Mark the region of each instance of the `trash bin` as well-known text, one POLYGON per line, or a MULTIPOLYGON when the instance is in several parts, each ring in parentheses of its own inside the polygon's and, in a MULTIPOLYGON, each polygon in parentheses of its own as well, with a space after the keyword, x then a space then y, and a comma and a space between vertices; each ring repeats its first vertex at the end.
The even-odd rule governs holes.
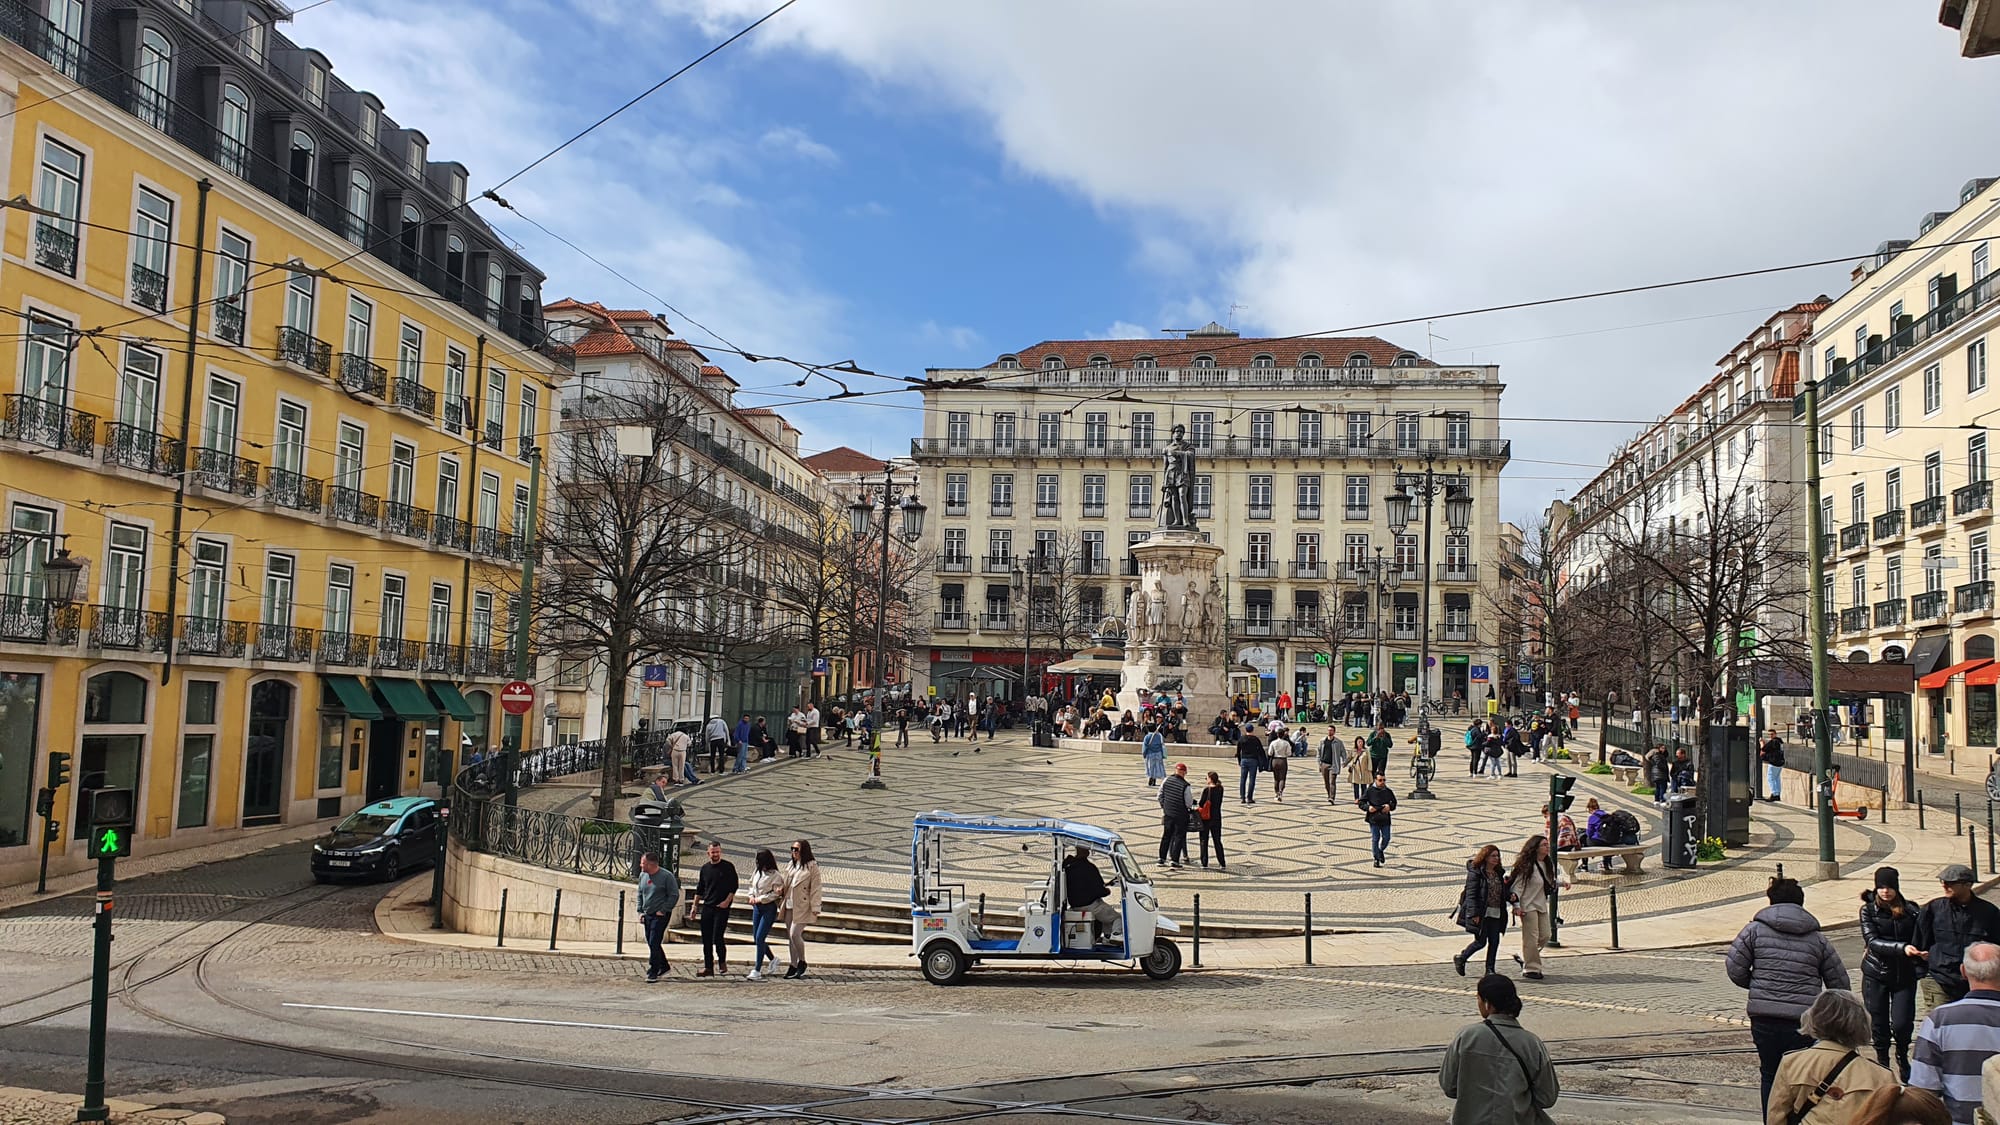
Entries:
POLYGON ((633 805, 630 815, 633 826, 634 846, 632 857, 635 873, 638 857, 645 852, 652 852, 659 856, 663 867, 678 871, 678 850, 684 823, 684 809, 678 797, 665 802, 642 800, 633 805))
POLYGON ((1671 794, 1665 801, 1665 829, 1662 861, 1664 866, 1670 868, 1690 869, 1696 867, 1697 849, 1700 838, 1698 827, 1699 813, 1696 794, 1689 792, 1671 794))

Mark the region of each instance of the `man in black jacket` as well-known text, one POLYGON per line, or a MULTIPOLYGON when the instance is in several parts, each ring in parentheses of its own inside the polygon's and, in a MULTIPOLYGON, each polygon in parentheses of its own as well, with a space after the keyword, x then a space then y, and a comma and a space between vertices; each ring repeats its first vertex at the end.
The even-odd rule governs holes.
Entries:
POLYGON ((1393 791, 1386 785, 1385 774, 1379 770, 1374 773, 1373 784, 1364 789, 1358 804, 1363 811, 1371 833, 1371 845, 1374 867, 1384 867, 1386 852, 1391 838, 1391 818, 1397 803, 1393 791))
POLYGON ((739 887, 739 875, 733 864, 724 859, 720 843, 711 843, 708 849, 708 861, 699 871, 694 904, 702 934, 704 968, 695 975, 705 977, 727 973, 725 935, 734 897, 739 887))
POLYGON ((1763 767, 1765 792, 1762 799, 1773 803, 1780 802, 1782 773, 1785 762, 1785 757, 1782 740, 1774 729, 1759 747, 1758 760, 1763 767))
POLYGON ((1092 861, 1089 847, 1079 846, 1063 865, 1067 908, 1084 911, 1091 915, 1098 940, 1102 941, 1116 930, 1120 917, 1120 910, 1108 901, 1109 890, 1099 870, 1092 861))
POLYGON ((1186 763, 1177 763, 1172 774, 1161 783, 1158 799, 1162 812, 1162 835, 1159 850, 1159 863, 1179 870, 1187 854, 1186 838, 1190 811, 1192 806, 1192 791, 1186 778, 1186 763))
POLYGON ((1925 904, 1918 913, 1915 938, 1906 952, 1912 957, 1921 958, 1915 1023, 1920 1024, 1934 1007, 1964 998, 1969 988, 1961 970, 1966 947, 1979 942, 2000 942, 2000 908, 1973 894, 1974 873, 1964 864, 1950 864, 1939 873, 1944 895, 1925 904))

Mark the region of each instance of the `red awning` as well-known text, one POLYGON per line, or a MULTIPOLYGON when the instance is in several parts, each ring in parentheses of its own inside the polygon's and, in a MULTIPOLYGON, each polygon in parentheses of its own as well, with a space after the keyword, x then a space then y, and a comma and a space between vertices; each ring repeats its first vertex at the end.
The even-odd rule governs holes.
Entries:
POLYGON ((2000 684, 2000 663, 1988 663, 1988 664, 1968 674, 1965 679, 1966 685, 1983 686, 1989 686, 2000 684))
POLYGON ((1980 658, 1966 661, 1931 673, 1922 677, 1919 681, 1919 687, 1927 690, 1943 688, 1952 677, 1993 663, 1989 658, 1980 658))

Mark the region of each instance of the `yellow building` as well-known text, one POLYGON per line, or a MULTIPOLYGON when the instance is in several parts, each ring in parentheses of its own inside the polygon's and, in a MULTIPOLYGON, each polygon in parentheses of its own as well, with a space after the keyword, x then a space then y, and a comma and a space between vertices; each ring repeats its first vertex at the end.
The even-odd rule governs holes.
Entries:
POLYGON ((465 207, 466 169, 430 160, 422 133, 396 125, 373 96, 344 87, 323 57, 276 34, 284 10, 254 1, 149 0, 104 11, 78 0, 0 1, 0 143, 8 154, 0 198, 26 200, 0 213, 0 294, 13 363, 0 364, 0 574, 0 882, 32 876, 45 826, 32 808, 52 751, 73 754, 74 782, 55 794, 52 870, 79 867, 86 793, 98 785, 137 789, 139 854, 207 843, 249 829, 333 817, 380 796, 434 791, 459 751, 499 741, 493 697, 514 667, 510 639, 532 477, 529 459, 568 361, 542 334, 538 274, 465 207), (50 601, 46 562, 63 550, 88 564, 72 605, 50 601))

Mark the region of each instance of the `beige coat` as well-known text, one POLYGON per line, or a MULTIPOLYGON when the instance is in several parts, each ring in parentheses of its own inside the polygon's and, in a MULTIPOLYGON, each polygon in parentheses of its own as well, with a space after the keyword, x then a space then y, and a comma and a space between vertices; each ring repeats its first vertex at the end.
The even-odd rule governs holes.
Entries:
POLYGON ((1369 755, 1365 752, 1351 752, 1351 760, 1345 773, 1350 784, 1365 785, 1370 784, 1373 780, 1369 755))
POLYGON ((822 889, 820 872, 816 860, 802 865, 794 863, 785 870, 786 888, 780 904, 780 918, 789 924, 810 925, 816 921, 823 907, 822 889))
MULTIPOLYGON (((1785 1054, 1775 1075, 1766 1112, 1766 1125, 1786 1125, 1792 1110, 1807 1103, 1820 1082, 1824 1080, 1841 1057, 1847 1053, 1847 1048, 1823 1041, 1811 1047, 1785 1054)), ((1843 1125, 1853 1119, 1861 1104, 1878 1088, 1898 1085, 1895 1077, 1871 1058, 1869 1049, 1862 1047, 1857 1058, 1847 1065, 1825 1098, 1804 1119, 1801 1125, 1843 1125)))

